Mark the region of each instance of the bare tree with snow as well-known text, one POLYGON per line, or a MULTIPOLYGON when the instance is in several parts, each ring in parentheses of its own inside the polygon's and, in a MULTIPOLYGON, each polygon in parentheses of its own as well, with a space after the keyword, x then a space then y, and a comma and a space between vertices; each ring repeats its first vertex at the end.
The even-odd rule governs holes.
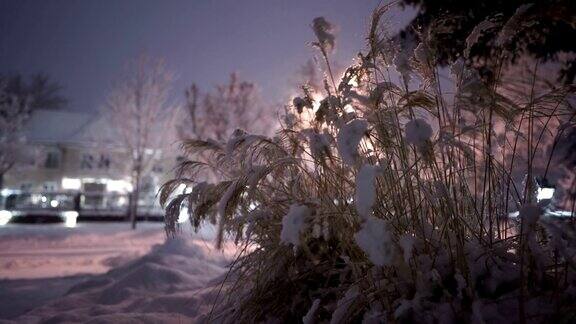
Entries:
POLYGON ((202 94, 194 83, 186 91, 186 116, 179 128, 180 138, 185 139, 205 139, 210 138, 221 142, 226 140, 236 128, 255 133, 269 133, 273 125, 273 115, 270 111, 266 111, 266 107, 259 96, 257 86, 252 82, 240 80, 236 73, 231 73, 228 84, 217 85, 213 91, 202 94))
POLYGON ((219 178, 212 157, 194 153, 196 145, 208 141, 216 145, 221 145, 227 142, 232 133, 248 133, 264 135, 269 135, 275 130, 274 110, 269 106, 265 105, 259 94, 258 87, 252 82, 241 80, 236 73, 232 73, 227 83, 216 86, 213 90, 201 93, 194 83, 186 91, 186 100, 185 107, 182 111, 184 115, 180 120, 177 130, 179 138, 183 141, 184 155, 191 155, 205 162, 205 166, 212 166, 202 170, 202 178, 206 180, 219 178))
POLYGON ((0 188, 2 188, 4 176, 17 162, 19 158, 23 153, 23 147, 25 140, 22 128, 25 121, 28 117, 30 113, 28 104, 25 99, 8 94, 6 90, 6 83, 0 81, 0 188))
POLYGON ((124 76, 108 98, 107 105, 107 117, 117 132, 121 143, 130 153, 128 162, 131 170, 132 190, 129 209, 129 217, 132 223, 132 228, 136 227, 138 204, 141 194, 143 176, 152 167, 152 163, 159 158, 171 139, 169 132, 177 114, 177 106, 171 103, 169 99, 169 94, 174 75, 166 69, 162 60, 142 55, 130 63, 124 76))
POLYGON ((34 154, 33 150, 25 145, 26 141, 23 128, 26 122, 34 111, 38 109, 47 109, 56 110, 64 108, 68 101, 60 94, 61 87, 56 83, 50 80, 46 75, 40 74, 35 74, 27 81, 20 75, 0 75, 0 189, 3 188, 4 175, 15 166, 24 164, 34 159, 34 154))
POLYGON ((37 109, 56 110, 60 110, 66 108, 68 104, 68 99, 61 95, 62 87, 59 83, 54 81, 48 76, 42 73, 36 73, 27 78, 19 74, 9 75, 0 75, 0 79, 5 83, 5 92, 10 96, 26 101, 29 110, 33 111, 37 109))

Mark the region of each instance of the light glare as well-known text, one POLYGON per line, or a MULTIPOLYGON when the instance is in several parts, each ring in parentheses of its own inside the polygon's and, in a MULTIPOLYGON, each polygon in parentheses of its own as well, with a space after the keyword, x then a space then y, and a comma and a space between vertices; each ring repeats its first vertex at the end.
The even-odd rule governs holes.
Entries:
POLYGON ((62 214, 63 218, 64 216, 65 224, 64 222, 65 227, 71 228, 76 227, 78 215, 79 215, 77 211, 66 211, 62 212, 62 214))
POLYGON ((538 188, 537 195, 537 201, 552 199, 554 194, 555 190, 554 188, 538 188))
POLYGON ((7 210, 0 210, 0 226, 3 226, 9 223, 9 222, 12 217, 12 212, 11 212, 7 210))
POLYGON ((180 224, 186 222, 188 219, 188 208, 186 207, 182 207, 180 210, 177 221, 180 224))
POLYGON ((116 192, 131 192, 132 190, 132 186, 128 181, 124 180, 108 180, 106 183, 106 187, 107 191, 116 192))
POLYGON ((63 179, 62 177, 62 188, 65 190, 80 190, 82 184, 80 179, 74 178, 68 178, 64 177, 63 179))

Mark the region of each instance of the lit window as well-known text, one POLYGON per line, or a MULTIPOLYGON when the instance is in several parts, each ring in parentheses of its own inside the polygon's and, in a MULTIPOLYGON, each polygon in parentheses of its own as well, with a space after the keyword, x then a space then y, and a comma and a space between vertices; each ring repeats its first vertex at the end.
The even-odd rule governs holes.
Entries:
POLYGON ((76 178, 68 178, 64 177, 63 179, 62 177, 62 189, 67 190, 80 190, 82 185, 81 180, 76 178))

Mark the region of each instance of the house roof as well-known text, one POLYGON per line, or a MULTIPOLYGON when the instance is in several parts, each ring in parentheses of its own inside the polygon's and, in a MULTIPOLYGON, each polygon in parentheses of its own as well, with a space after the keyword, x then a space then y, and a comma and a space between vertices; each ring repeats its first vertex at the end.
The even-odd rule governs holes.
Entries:
MULTIPOLYGON (((103 113, 88 113, 69 111, 65 111, 43 110, 39 109, 34 111, 24 127, 24 133, 27 141, 31 143, 44 144, 62 144, 88 146, 104 146, 112 148, 122 148, 127 145, 122 141, 121 135, 118 130, 103 113)), ((171 129, 164 129, 159 125, 153 125, 155 133, 169 139, 167 145, 177 140, 173 136, 171 129)))
POLYGON ((39 109, 34 111, 29 119, 24 126, 24 131, 27 141, 37 143, 77 143, 81 140, 78 135, 97 116, 92 114, 68 111, 63 111, 43 110, 39 109))

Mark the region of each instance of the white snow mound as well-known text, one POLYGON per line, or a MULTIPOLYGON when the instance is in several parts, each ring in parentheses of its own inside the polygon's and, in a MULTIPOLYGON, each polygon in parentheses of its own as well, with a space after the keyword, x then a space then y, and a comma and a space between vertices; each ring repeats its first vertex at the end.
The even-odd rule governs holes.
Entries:
POLYGON ((206 316, 210 311, 216 298, 220 280, 225 273, 229 259, 219 252, 211 251, 216 255, 208 255, 206 242, 180 239, 169 239, 163 244, 155 246, 150 253, 139 259, 101 275, 94 277, 71 288, 66 295, 15 319, 15 322, 35 323, 44 322, 130 323, 175 323, 207 321, 206 316))

